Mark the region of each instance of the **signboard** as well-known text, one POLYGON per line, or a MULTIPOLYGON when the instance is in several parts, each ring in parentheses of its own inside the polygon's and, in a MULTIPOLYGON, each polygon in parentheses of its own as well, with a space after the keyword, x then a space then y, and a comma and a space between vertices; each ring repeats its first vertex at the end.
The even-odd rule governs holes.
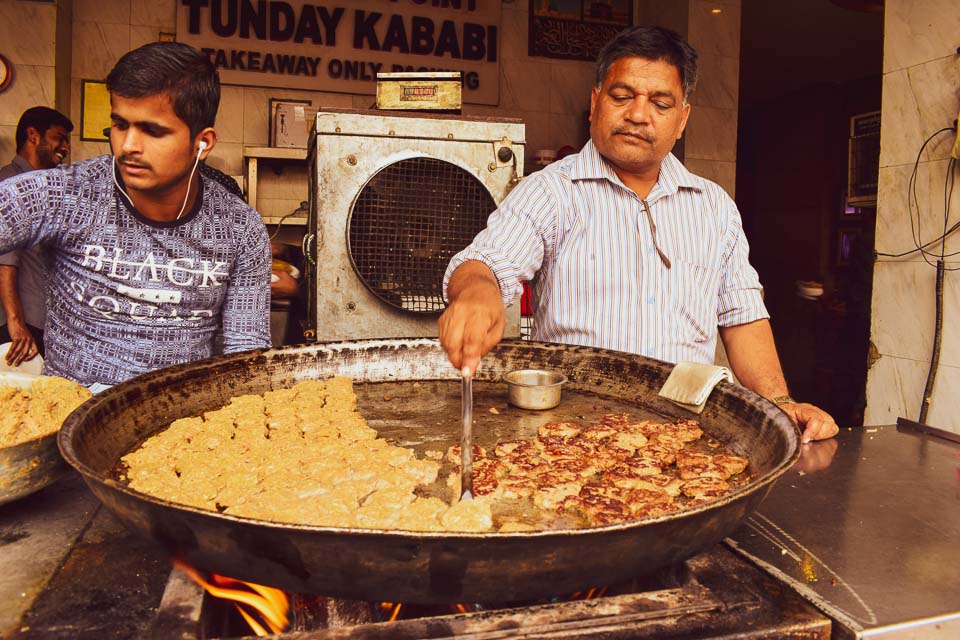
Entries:
POLYGON ((463 96, 464 102, 495 105, 499 102, 499 63, 501 0, 335 0, 331 2, 305 2, 301 0, 179 0, 177 11, 177 40, 203 51, 217 67, 223 84, 290 88, 374 95, 377 72, 439 71, 461 71, 463 75, 463 96))
POLYGON ((111 108, 110 96, 105 81, 82 80, 81 91, 81 117, 80 136, 81 140, 103 142, 109 140, 106 130, 112 123, 110 118, 111 108))

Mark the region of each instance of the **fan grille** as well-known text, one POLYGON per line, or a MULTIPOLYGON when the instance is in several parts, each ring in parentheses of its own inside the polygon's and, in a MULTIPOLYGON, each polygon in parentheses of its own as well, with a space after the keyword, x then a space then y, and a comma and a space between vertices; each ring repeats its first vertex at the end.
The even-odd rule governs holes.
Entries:
POLYGON ((357 274, 372 293, 388 304, 410 312, 435 313, 446 308, 442 296, 442 279, 450 258, 470 243, 476 234, 484 228, 488 216, 496 207, 492 197, 480 181, 468 172, 454 164, 431 158, 412 158, 396 162, 380 170, 359 193, 347 224, 350 257, 357 274))

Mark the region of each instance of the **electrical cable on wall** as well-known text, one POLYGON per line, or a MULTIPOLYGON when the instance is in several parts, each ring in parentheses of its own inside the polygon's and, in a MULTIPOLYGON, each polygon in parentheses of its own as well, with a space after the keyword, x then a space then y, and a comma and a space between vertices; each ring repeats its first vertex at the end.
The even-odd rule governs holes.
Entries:
MULTIPOLYGON (((915 248, 901 253, 887 253, 879 251, 875 252, 876 256, 896 259, 908 256, 920 252, 926 262, 931 266, 937 266, 928 259, 928 255, 934 258, 939 257, 934 253, 930 253, 927 248, 945 239, 960 227, 960 220, 947 230, 946 226, 942 235, 921 244, 921 226, 920 207, 916 192, 916 180, 921 156, 925 148, 934 138, 943 133, 956 131, 956 127, 946 127, 939 130, 926 139, 918 152, 907 188, 908 214, 911 225, 911 232, 915 248), (917 221, 915 226, 913 216, 914 204, 917 211, 917 221)), ((952 185, 950 179, 954 161, 952 159, 947 172, 948 182, 952 185)), ((944 212, 945 220, 949 214, 949 208, 944 212)), ((953 252, 951 256, 959 252, 953 252)))
POLYGON ((297 209, 281 217, 277 222, 275 231, 269 236, 269 241, 273 241, 279 233, 283 222, 288 218, 295 215, 304 215, 307 211, 307 204, 304 200, 297 209))
POLYGON ((934 385, 938 368, 941 348, 944 310, 943 301, 943 286, 945 272, 959 269, 946 267, 946 258, 957 255, 960 251, 947 254, 945 249, 947 238, 960 227, 960 220, 952 226, 949 225, 949 215, 956 178, 957 161, 951 157, 947 165, 944 186, 944 216, 941 236, 926 242, 922 242, 921 221, 921 210, 916 190, 916 184, 920 158, 927 145, 936 137, 945 132, 954 132, 958 129, 954 126, 941 129, 928 137, 920 147, 907 188, 908 212, 915 249, 895 254, 877 251, 875 255, 895 259, 902 258, 919 252, 926 263, 936 268, 935 302, 935 327, 931 360, 923 394, 918 422, 925 425, 928 412, 931 405, 934 385), (939 255, 928 250, 932 246, 940 242, 939 255), (914 204, 917 218, 915 227, 913 216, 914 204), (936 258, 936 263, 931 262, 931 258, 936 258))

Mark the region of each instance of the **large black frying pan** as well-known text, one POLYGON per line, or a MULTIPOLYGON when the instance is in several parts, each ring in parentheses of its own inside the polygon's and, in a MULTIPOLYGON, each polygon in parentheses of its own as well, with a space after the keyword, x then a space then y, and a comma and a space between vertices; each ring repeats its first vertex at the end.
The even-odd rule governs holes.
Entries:
MULTIPOLYGON (((346 375, 358 382, 385 384, 357 384, 360 408, 383 437, 418 449, 442 449, 458 440, 459 386, 457 375, 436 340, 413 339, 333 343, 236 354, 182 365, 140 376, 98 395, 75 411, 63 425, 59 442, 64 458, 82 474, 92 491, 120 520, 201 569, 283 589, 363 600, 424 603, 455 602, 505 602, 539 598, 622 581, 689 557, 723 539, 752 511, 799 454, 799 432, 786 415, 770 403, 739 386, 720 383, 700 419, 705 432, 751 460, 752 481, 722 499, 657 518, 599 528, 516 533, 437 533, 289 525, 226 515, 175 504, 131 490, 113 479, 118 459, 176 418, 197 415, 225 404, 233 396, 287 387, 302 379, 346 375)), ((483 359, 475 391, 476 441, 482 446, 504 438, 533 436, 538 425, 550 419, 590 420, 610 411, 690 417, 689 413, 656 396, 672 365, 643 357, 595 349, 507 340, 483 359), (546 413, 507 409, 505 385, 493 383, 506 371, 532 367, 561 371, 569 377, 561 406, 546 413)))

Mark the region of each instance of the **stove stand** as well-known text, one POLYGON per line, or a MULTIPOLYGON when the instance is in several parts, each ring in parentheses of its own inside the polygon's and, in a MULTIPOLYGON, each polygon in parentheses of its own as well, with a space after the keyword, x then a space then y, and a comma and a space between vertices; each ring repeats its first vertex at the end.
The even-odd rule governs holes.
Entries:
MULTIPOLYGON (((568 640, 755 638, 830 639, 831 621, 789 588, 775 580, 720 544, 713 548, 655 576, 610 588, 603 598, 529 604, 495 609, 466 605, 468 613, 443 613, 450 608, 409 605, 396 621, 380 621, 384 615, 379 604, 295 594, 291 597, 291 631, 273 637, 300 640, 358 639, 365 640, 441 639, 446 638, 568 640)), ((252 637, 230 602, 207 596, 180 571, 173 571, 157 620, 154 638, 203 638, 207 640, 252 637)))

